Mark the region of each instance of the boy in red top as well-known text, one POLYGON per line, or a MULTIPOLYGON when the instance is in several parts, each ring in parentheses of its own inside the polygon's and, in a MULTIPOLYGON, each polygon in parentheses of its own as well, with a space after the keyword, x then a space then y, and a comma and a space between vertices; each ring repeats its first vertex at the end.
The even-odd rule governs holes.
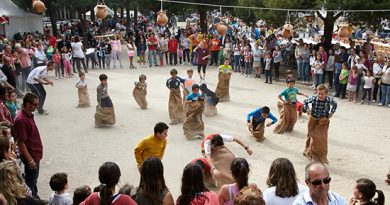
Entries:
POLYGON ((148 50, 149 67, 152 67, 152 62, 153 62, 155 66, 160 66, 157 63, 157 59, 156 52, 158 43, 157 39, 154 34, 155 33, 150 33, 150 35, 148 39, 147 40, 147 45, 149 52, 148 50))
POLYGON ((218 34, 215 34, 213 39, 210 41, 211 49, 211 61, 209 65, 210 66, 212 66, 213 62, 214 63, 216 67, 217 65, 218 59, 218 55, 220 48, 220 40, 218 38, 218 34))
POLYGON ((49 44, 54 48, 56 48, 57 40, 55 36, 54 37, 52 33, 51 32, 49 39, 49 44))
POLYGON ((172 61, 174 61, 174 64, 176 67, 177 63, 177 54, 178 46, 178 42, 175 37, 176 36, 172 35, 168 42, 169 59, 170 65, 173 65, 172 61))

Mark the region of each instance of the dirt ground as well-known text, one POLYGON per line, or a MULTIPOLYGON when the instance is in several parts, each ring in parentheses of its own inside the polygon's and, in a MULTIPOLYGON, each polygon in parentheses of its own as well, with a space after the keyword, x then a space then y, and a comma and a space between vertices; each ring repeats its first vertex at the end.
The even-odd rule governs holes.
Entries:
MULTIPOLYGON (((36 116, 36 122, 40 131, 44 146, 44 157, 41 163, 41 169, 38 186, 41 198, 48 198, 52 192, 49 186, 50 176, 57 172, 67 172, 69 181, 70 193, 78 186, 87 185, 94 187, 98 185, 98 168, 104 161, 115 161, 122 170, 121 185, 128 183, 137 186, 140 181, 133 152, 134 147, 140 139, 152 133, 154 124, 160 121, 169 122, 168 107, 169 90, 164 86, 172 67, 156 68, 141 68, 130 70, 123 52, 124 69, 92 70, 87 74, 92 107, 81 109, 76 108, 78 100, 75 85, 77 78, 54 80, 54 73, 48 74, 55 83, 54 87, 46 86, 47 96, 45 107, 49 112, 48 116, 36 116), (97 77, 102 73, 108 74, 109 92, 114 104, 117 122, 113 127, 100 129, 94 128, 94 116, 96 103, 96 88, 99 82, 97 77), (139 108, 132 96, 132 89, 140 73, 147 74, 149 108, 145 111, 139 108)), ((304 168, 308 161, 302 154, 305 144, 307 129, 307 116, 297 123, 293 132, 281 135, 272 134, 273 126, 265 131, 266 140, 262 143, 257 142, 249 133, 245 121, 247 113, 258 107, 266 105, 270 107, 272 112, 277 116, 277 95, 285 86, 282 81, 271 85, 264 83, 264 79, 247 78, 237 73, 232 75, 230 91, 231 101, 218 104, 218 116, 210 118, 204 117, 205 134, 219 132, 239 137, 249 144, 254 152, 253 156, 248 156, 243 148, 233 142, 227 145, 238 157, 245 157, 251 165, 250 182, 255 183, 263 190, 267 187, 265 183, 270 165, 275 158, 284 157, 292 161, 300 181, 304 183, 304 168)), ((390 165, 390 109, 388 108, 350 103, 337 99, 338 109, 331 121, 329 132, 329 168, 332 179, 331 190, 338 192, 347 199, 351 198, 355 179, 363 177, 370 178, 377 184, 377 188, 384 191, 386 196, 390 196, 390 190, 384 181, 390 165)), ((194 158, 201 157, 199 140, 188 141, 183 134, 182 124, 170 126, 167 147, 163 160, 166 182, 175 199, 180 195, 181 177, 184 166, 194 158)), ((210 89, 214 90, 217 82, 217 67, 208 67, 206 81, 210 89)), ((179 72, 179 76, 185 76, 187 69, 196 67, 188 66, 175 67, 179 72)), ((309 88, 298 85, 304 93, 311 94, 309 88)))

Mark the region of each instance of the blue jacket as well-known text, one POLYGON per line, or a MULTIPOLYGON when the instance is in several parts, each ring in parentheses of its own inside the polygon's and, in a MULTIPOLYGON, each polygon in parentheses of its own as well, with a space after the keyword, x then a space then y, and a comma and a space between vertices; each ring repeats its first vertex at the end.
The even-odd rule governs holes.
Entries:
MULTIPOLYGON (((247 115, 247 123, 248 121, 249 123, 252 116, 254 120, 258 121, 262 121, 266 120, 262 117, 261 112, 262 114, 262 109, 260 108, 257 109, 251 112, 247 115)), ((277 118, 270 112, 267 118, 271 119, 272 120, 272 124, 275 124, 277 122, 277 118)))

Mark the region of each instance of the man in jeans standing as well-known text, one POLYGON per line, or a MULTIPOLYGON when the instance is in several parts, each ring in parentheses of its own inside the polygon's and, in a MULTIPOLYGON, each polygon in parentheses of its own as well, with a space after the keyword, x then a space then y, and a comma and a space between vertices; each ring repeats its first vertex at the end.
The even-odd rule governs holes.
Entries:
POLYGON ((21 78, 19 88, 22 92, 26 92, 27 88, 26 87, 26 81, 28 76, 31 71, 31 61, 30 56, 27 50, 27 49, 24 48, 23 49, 21 45, 17 43, 15 46, 15 49, 17 53, 17 58, 19 59, 21 66, 21 78))
POLYGON ((156 67, 157 65, 158 67, 156 54, 158 42, 156 37, 155 39, 155 35, 154 33, 150 33, 150 35, 148 39, 147 38, 148 55, 149 63, 149 67, 152 67, 152 61, 156 67))
POLYGON ((42 66, 38 67, 31 71, 27 79, 27 83, 31 91, 32 92, 39 97, 39 103, 37 109, 39 114, 48 114, 43 108, 44 103, 46 98, 46 92, 43 86, 44 85, 49 85, 53 86, 54 84, 49 79, 48 81, 47 75, 48 71, 52 71, 55 67, 55 63, 53 61, 49 61, 46 66, 42 66))
POLYGON ((21 111, 17 113, 15 118, 14 129, 15 137, 21 154, 21 158, 25 168, 25 181, 27 185, 31 190, 34 198, 39 199, 37 185, 37 181, 39 174, 40 161, 43 155, 43 147, 39 131, 35 123, 33 113, 39 104, 38 96, 32 93, 27 93, 24 97, 21 111))

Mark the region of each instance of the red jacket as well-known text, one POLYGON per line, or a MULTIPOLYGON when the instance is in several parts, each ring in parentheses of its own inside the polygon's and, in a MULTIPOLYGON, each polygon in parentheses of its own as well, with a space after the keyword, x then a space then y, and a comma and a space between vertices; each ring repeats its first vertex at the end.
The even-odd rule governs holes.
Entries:
POLYGON ((178 48, 178 41, 175 39, 170 39, 168 42, 168 51, 171 53, 176 53, 178 48))

